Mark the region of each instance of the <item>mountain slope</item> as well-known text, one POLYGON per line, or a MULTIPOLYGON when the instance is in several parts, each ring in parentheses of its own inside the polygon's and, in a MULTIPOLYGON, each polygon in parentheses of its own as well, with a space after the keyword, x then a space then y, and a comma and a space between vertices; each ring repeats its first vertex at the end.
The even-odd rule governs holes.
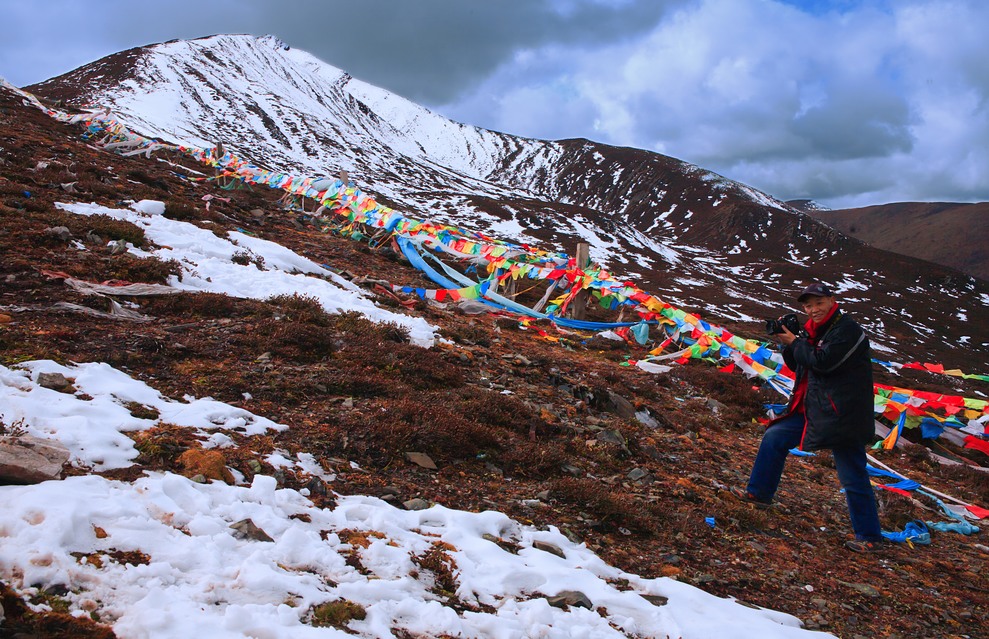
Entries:
MULTIPOLYGON (((930 549, 893 546, 880 558, 845 554, 847 514, 827 455, 791 460, 778 511, 758 511, 733 499, 725 488, 743 482, 761 431, 751 420, 778 394, 753 390, 751 381, 696 362, 655 376, 619 363, 644 356, 646 348, 588 334, 520 329, 517 319, 377 294, 378 304, 439 327, 446 341, 428 350, 406 344, 401 330, 326 311, 306 298, 244 299, 213 293, 178 292, 161 298, 115 295, 129 319, 105 297, 82 294, 69 281, 164 283, 178 272, 218 286, 213 269, 161 260, 181 247, 148 242, 133 222, 69 212, 104 207, 130 214, 126 200, 163 200, 164 219, 218 240, 241 242, 241 252, 223 254, 197 241, 212 268, 244 268, 260 281, 284 268, 279 260, 246 250, 267 240, 338 273, 368 275, 367 292, 378 281, 429 287, 427 280, 385 250, 325 232, 311 219, 281 210, 271 189, 221 191, 213 184, 182 179, 204 168, 181 156, 119 157, 81 139, 83 129, 58 123, 0 89, 0 364, 11 369, 1 379, 13 396, 43 392, 25 371, 60 370, 71 376, 108 367, 171 398, 135 397, 124 387, 88 377, 59 401, 36 402, 78 428, 81 413, 99 418, 70 442, 85 450, 91 432, 143 424, 117 451, 141 450, 131 466, 105 471, 75 463, 65 471, 74 481, 28 489, 3 486, 1 493, 34 496, 4 502, 2 529, 17 541, 0 545, 3 568, 24 567, 37 580, 0 591, 7 618, 2 630, 42 637, 111 637, 105 625, 122 615, 157 636, 167 633, 170 609, 157 598, 199 590, 186 609, 213 620, 227 616, 224 630, 244 636, 295 637, 321 579, 328 597, 344 591, 382 612, 377 629, 344 619, 344 628, 309 628, 311 636, 422 636, 422 623, 481 619, 490 613, 459 587, 478 573, 454 573, 468 530, 449 538, 434 525, 441 510, 413 511, 416 499, 496 519, 495 510, 539 531, 525 537, 477 538, 511 563, 532 555, 531 539, 566 536, 622 570, 650 579, 666 576, 716 595, 787 612, 838 636, 977 636, 987 631, 984 537, 937 534, 930 549), (190 481, 202 470, 184 456, 215 443, 235 486, 190 481), (383 554, 412 566, 402 584, 417 597, 389 610, 395 583, 378 577, 383 554), (225 526, 239 517, 257 517, 277 542, 235 540, 225 526), (253 436, 222 417, 247 412, 288 426, 276 432, 253 436), (214 435, 207 439, 165 414, 163 402, 214 435), (197 417, 195 396, 232 406, 197 417), (206 543, 221 545, 225 564, 212 571, 195 560, 217 561, 206 543), (400 507, 389 515, 416 530, 388 530, 384 501, 400 507), (102 494, 75 488, 109 484, 120 498, 104 504, 102 494), (437 464, 435 471, 411 462, 406 452, 426 452, 437 464), (148 596, 149 573, 170 578, 148 596), (131 596, 147 606, 142 616, 125 604, 131 596), (89 410, 112 407, 111 420, 89 410), (356 513, 338 525, 326 519, 356 513), (120 239, 135 246, 120 254, 120 239)), ((602 628, 601 636, 634 636, 629 617, 620 600, 644 591, 642 582, 610 571, 615 600, 550 610, 542 591, 524 582, 501 605, 543 610, 523 627, 553 622, 547 637, 602 628)), ((973 503, 989 502, 983 473, 934 461, 916 448, 875 452, 878 458, 924 484, 973 503)), ((973 394, 985 385, 906 370, 894 378, 877 366, 877 380, 938 392, 973 394)), ((892 492, 880 494, 883 527, 899 530, 907 519, 945 518, 892 492)), ((639 635, 694 636, 685 626, 670 623, 678 598, 653 597, 664 630, 639 635)), ((568 558, 545 557, 555 567, 588 559, 561 541, 568 558)), ((986 461, 980 452, 944 443, 944 454, 986 461)), ((739 622, 700 636, 748 632, 739 622)), ((5 426, 13 426, 12 402, 0 402, 5 426)), ((59 430, 31 416, 27 428, 59 430)))
POLYGON ((852 209, 811 211, 816 218, 838 230, 878 248, 951 267, 983 280, 989 280, 989 244, 981 239, 989 236, 989 202, 971 204, 910 202, 879 205, 852 209))
POLYGON ((172 42, 124 52, 29 88, 52 99, 104 105, 144 134, 206 147, 220 143, 258 164, 303 175, 335 175, 342 168, 380 200, 410 216, 434 220, 570 252, 577 240, 591 241, 591 258, 670 302, 747 332, 759 332, 763 317, 775 317, 793 307, 793 294, 811 279, 823 279, 835 286, 852 312, 870 329, 882 357, 916 360, 946 359, 961 367, 986 367, 989 343, 981 329, 989 320, 989 287, 953 270, 873 249, 756 190, 667 156, 634 149, 610 147, 582 140, 550 142, 521 138, 455 123, 375 87, 269 37, 215 36, 198 40, 172 42), (960 310, 944 300, 968 300, 960 310))

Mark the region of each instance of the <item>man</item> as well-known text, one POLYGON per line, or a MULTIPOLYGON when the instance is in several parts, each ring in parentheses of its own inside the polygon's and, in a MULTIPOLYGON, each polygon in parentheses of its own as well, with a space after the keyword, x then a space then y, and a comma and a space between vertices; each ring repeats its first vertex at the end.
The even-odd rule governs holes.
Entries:
POLYGON ((866 468, 865 445, 871 443, 874 433, 873 385, 870 346, 862 328, 840 310, 831 288, 816 281, 805 288, 797 299, 809 318, 805 326, 807 337, 799 337, 783 326, 780 336, 785 364, 796 373, 794 390, 784 414, 770 422, 764 435, 754 463, 747 489, 734 487, 730 490, 735 496, 761 507, 770 507, 780 481, 788 451, 796 446, 805 451, 831 448, 838 476, 845 492, 855 539, 845 543, 848 548, 857 552, 873 552, 883 540, 874 494, 866 468))

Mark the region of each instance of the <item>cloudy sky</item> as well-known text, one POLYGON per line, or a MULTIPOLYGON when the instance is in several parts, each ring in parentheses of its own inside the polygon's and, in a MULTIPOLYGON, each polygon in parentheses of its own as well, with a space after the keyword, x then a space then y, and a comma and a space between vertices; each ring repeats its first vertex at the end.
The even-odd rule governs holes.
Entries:
POLYGON ((0 0, 5 27, 0 47, 0 75, 19 87, 40 81, 122 49, 172 39, 224 33, 272 34, 359 78, 399 94, 458 121, 525 136, 550 139, 578 137, 661 152, 742 181, 783 199, 811 198, 834 208, 897 201, 988 201, 989 190, 989 3, 984 0, 407 0, 179 0, 148 2, 125 0, 0 0))

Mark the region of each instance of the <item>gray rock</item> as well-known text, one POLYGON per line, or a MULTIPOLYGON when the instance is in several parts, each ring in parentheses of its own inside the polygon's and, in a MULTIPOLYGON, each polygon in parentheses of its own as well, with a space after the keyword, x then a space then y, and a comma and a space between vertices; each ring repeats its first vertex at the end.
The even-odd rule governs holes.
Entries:
POLYGON ((117 255, 125 253, 128 251, 127 245, 126 241, 121 239, 109 243, 108 247, 110 255, 117 255))
POLYGON ((635 413, 635 418, 644 425, 650 428, 657 428, 660 424, 650 413, 647 409, 644 409, 635 413))
POLYGON ((549 490, 545 490, 538 493, 537 492, 536 498, 540 500, 545 502, 549 500, 550 498, 550 492, 549 490))
POLYGON ((860 583, 854 583, 837 580, 839 583, 853 589, 862 594, 871 597, 878 597, 882 595, 876 588, 868 584, 860 583))
POLYGON ((584 594, 578 591, 566 590, 559 593, 555 596, 545 597, 550 605, 558 608, 562 608, 566 606, 573 607, 581 607, 587 609, 592 609, 593 604, 589 598, 584 594))
POLYGON ((231 525, 230 528, 234 531, 233 536, 238 539, 271 542, 275 541, 264 531, 260 528, 250 519, 245 519, 231 525))
POLYGON ((623 418, 632 419, 636 418, 636 411, 634 405, 622 396, 608 389, 607 397, 602 400, 601 410, 616 414, 623 418))
POLYGON ((474 300, 463 300, 457 303, 457 309, 462 313, 469 315, 477 315, 489 313, 492 308, 485 304, 474 300))
POLYGON ((632 481, 638 481, 643 479, 649 476, 648 472, 640 468, 635 468, 627 474, 627 478, 632 481))
POLYGON ((562 558, 567 558, 563 550, 554 544, 537 540, 533 542, 532 547, 539 550, 550 553, 562 558))
POLYGON ((405 455, 406 459, 419 466, 431 470, 437 470, 438 468, 432 459, 424 453, 418 452, 407 452, 405 455))
POLYGON ((43 439, 28 435, 23 435, 15 438, 0 438, 0 480, 7 483, 30 484, 59 479, 64 464, 68 461, 70 454, 66 448, 56 441, 43 439))
POLYGON ((721 411, 727 408, 724 404, 716 400, 712 399, 707 399, 706 404, 709 409, 715 414, 717 414, 721 411))
POLYGON ((59 226, 55 227, 50 227, 45 230, 45 233, 54 236, 60 240, 68 242, 73 237, 71 232, 66 226, 59 226))
POLYGON ((405 501, 402 505, 406 510, 413 511, 424 510, 430 508, 430 503, 426 500, 419 498, 415 498, 405 501))
POLYGON ((258 474, 262 472, 262 465, 260 461, 256 459, 251 459, 246 463, 250 469, 254 474, 258 474))
POLYGON ((75 389, 70 380, 60 373, 40 373, 36 382, 42 387, 64 393, 75 393, 75 389))
POLYGON ((660 595, 650 595, 641 595, 641 597, 647 601, 655 606, 662 606, 668 604, 668 597, 660 595))

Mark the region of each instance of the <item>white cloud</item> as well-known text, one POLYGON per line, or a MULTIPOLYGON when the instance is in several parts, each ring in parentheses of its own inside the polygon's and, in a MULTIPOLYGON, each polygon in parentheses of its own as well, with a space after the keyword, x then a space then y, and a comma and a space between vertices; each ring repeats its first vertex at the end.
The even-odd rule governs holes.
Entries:
POLYGON ((989 167, 989 64, 989 46, 979 27, 989 24, 989 5, 975 2, 899 2, 886 9, 870 6, 812 14, 782 3, 751 0, 704 0, 683 5, 650 31, 634 39, 599 46, 590 41, 577 46, 533 50, 502 65, 473 96, 442 109, 456 118, 533 137, 587 137, 604 142, 648 148, 687 160, 783 197, 814 197, 836 206, 919 199, 989 200, 984 178, 989 167))

